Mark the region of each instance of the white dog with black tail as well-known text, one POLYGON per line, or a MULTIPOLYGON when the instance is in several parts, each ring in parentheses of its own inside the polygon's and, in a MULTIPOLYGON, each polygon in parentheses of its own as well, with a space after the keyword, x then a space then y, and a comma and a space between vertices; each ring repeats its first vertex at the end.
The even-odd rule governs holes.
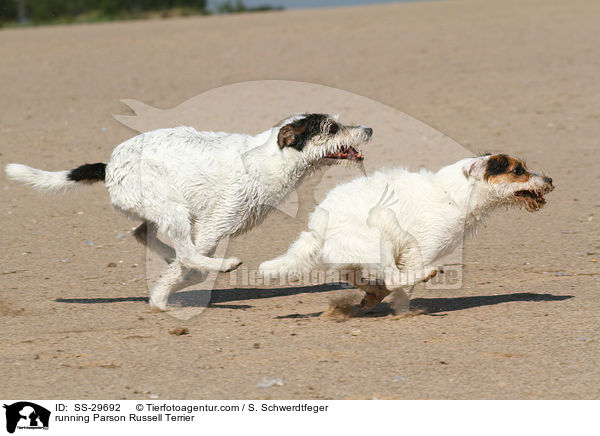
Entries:
POLYGON ((184 272, 232 271, 242 263, 238 258, 212 258, 222 237, 238 235, 261 223, 269 211, 282 202, 307 174, 320 167, 343 161, 359 162, 364 158, 357 149, 371 139, 372 131, 369 127, 343 125, 334 117, 325 114, 311 113, 291 116, 274 127, 256 135, 203 131, 187 127, 163 129, 141 134, 126 141, 115 148, 108 163, 87 164, 72 170, 49 172, 18 164, 6 165, 8 177, 43 191, 61 191, 88 183, 104 181, 113 207, 130 218, 143 221, 134 233, 136 239, 162 255, 170 264, 155 285, 150 296, 150 305, 165 311, 169 295, 185 285, 184 272), (174 248, 157 239, 158 231, 168 236, 174 248))

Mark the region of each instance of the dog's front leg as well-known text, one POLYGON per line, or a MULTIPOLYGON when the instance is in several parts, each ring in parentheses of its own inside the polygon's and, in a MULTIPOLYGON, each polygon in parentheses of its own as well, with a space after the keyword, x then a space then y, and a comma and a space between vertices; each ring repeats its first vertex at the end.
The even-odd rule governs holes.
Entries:
POLYGON ((188 270, 184 268, 183 275, 174 287, 172 292, 176 292, 185 288, 189 286, 198 284, 205 281, 208 275, 208 271, 205 270, 191 269, 188 270))
POLYGON ((167 309, 168 298, 174 291, 175 286, 182 276, 182 264, 176 260, 169 264, 161 275, 151 291, 149 301, 150 306, 163 311, 167 309))
POLYGON ((438 270, 437 267, 429 266, 415 269, 408 269, 400 270, 396 268, 387 268, 385 271, 385 278, 384 280, 386 288, 390 291, 395 291, 407 287, 413 286, 420 282, 425 282, 432 278, 436 275, 438 270))
POLYGON ((383 285, 372 282, 364 278, 361 271, 357 270, 353 274, 349 274, 345 277, 347 281, 357 288, 365 292, 365 295, 360 304, 360 308, 365 311, 368 311, 373 308, 383 300, 390 292, 383 285))
POLYGON ((395 315, 398 315, 410 312, 410 298, 414 289, 414 285, 409 288, 405 288, 396 290, 391 293, 389 300, 390 307, 392 311, 395 315))
POLYGON ((206 254, 212 252, 217 244, 211 245, 194 244, 189 236, 180 239, 172 238, 176 253, 177 259, 185 268, 222 272, 229 272, 234 270, 242 264, 241 260, 235 257, 229 258, 213 258, 206 254))
POLYGON ((241 260, 235 257, 227 258, 212 258, 220 241, 224 235, 217 232, 207 230, 205 225, 197 221, 192 224, 191 232, 193 236, 193 240, 186 241, 186 244, 181 251, 183 264, 188 268, 222 272, 229 272, 234 270, 242 264, 241 260))
POLYGON ((373 308, 379 304, 384 298, 391 293, 381 285, 370 285, 366 287, 360 286, 361 290, 365 291, 366 295, 362 300, 360 304, 361 309, 367 311, 373 308))
POLYGON ((234 270, 239 267, 243 262, 239 259, 234 257, 230 258, 213 258, 198 254, 184 257, 180 259, 184 266, 191 269, 203 269, 211 271, 224 272, 229 272, 234 270))

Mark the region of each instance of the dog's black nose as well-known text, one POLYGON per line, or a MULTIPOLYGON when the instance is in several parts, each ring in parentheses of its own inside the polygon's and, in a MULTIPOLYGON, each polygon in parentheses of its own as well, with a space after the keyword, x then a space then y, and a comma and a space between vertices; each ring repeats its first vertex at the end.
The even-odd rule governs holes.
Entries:
POLYGON ((545 176, 544 177, 544 182, 550 185, 552 185, 553 179, 549 177, 545 176))
POLYGON ((374 129, 366 127, 368 128, 364 128, 364 130, 368 137, 371 137, 373 133, 373 130, 374 129))

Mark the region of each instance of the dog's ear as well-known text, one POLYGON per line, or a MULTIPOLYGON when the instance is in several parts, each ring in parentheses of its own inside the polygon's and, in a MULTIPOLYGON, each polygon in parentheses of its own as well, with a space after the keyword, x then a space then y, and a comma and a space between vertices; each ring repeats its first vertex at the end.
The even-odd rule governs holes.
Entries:
POLYGON ((487 162, 487 156, 483 156, 477 158, 470 162, 467 162, 465 166, 463 166, 463 173, 467 179, 471 177, 480 180, 482 180, 485 174, 486 170, 487 162))
POLYGON ((307 136, 307 124, 306 120, 302 120, 282 126, 278 134, 278 144, 280 148, 291 147, 301 151, 307 136))
POLYGON ((320 134, 323 122, 327 117, 327 115, 321 114, 304 114, 299 118, 281 127, 279 131, 277 141, 280 148, 291 147, 301 152, 308 140, 320 134))
POLYGON ((277 139, 278 144, 281 149, 292 146, 296 138, 295 130, 292 126, 288 124, 280 128, 278 135, 278 141, 277 139))

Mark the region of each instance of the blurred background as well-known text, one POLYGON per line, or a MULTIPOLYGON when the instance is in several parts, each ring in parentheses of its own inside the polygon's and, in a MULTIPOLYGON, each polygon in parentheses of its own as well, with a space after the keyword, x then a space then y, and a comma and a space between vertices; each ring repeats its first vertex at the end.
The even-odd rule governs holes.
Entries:
MULTIPOLYGON (((115 20, 200 15, 238 13, 301 8, 311 8, 366 4, 371 3, 388 3, 394 0, 326 0, 322 1, 316 0, 0 0, 0 25, 28 25, 107 21, 115 20)), ((415 0, 400 0, 404 2, 415 0)))

